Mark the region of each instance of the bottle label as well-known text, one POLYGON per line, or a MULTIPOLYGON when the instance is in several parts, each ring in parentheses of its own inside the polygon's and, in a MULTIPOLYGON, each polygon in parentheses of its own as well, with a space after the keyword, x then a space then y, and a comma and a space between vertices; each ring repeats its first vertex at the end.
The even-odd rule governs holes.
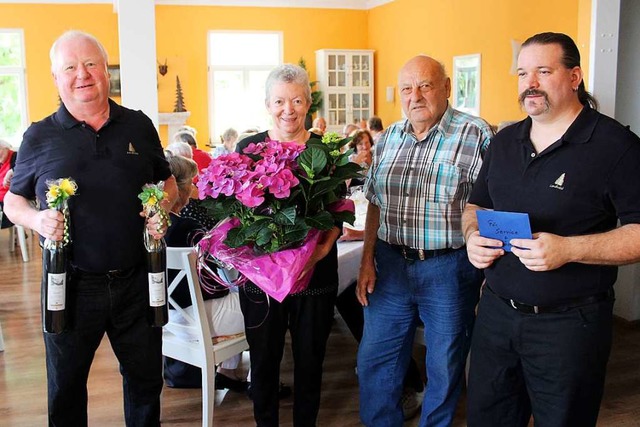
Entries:
POLYGON ((165 272, 161 272, 157 273, 148 273, 149 291, 149 305, 152 307, 160 307, 166 305, 166 295, 165 276, 165 272))
POLYGON ((47 310, 52 311, 61 311, 65 309, 66 285, 66 273, 48 273, 47 292, 47 310))

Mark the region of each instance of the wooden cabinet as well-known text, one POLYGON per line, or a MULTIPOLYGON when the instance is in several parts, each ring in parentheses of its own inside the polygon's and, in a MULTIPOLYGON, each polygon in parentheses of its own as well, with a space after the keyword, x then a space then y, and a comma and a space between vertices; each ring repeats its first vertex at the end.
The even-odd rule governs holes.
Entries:
POLYGON ((323 49, 316 51, 316 74, 318 81, 318 87, 323 93, 323 105, 319 114, 327 121, 327 131, 341 132, 346 123, 357 123, 362 120, 368 120, 374 113, 374 94, 373 89, 374 75, 373 50, 345 50, 323 49))

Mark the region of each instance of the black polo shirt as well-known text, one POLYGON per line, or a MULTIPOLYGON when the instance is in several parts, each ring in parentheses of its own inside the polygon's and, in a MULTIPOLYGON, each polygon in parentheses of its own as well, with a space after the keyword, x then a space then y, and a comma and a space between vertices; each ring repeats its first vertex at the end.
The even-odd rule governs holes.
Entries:
POLYGON ((167 179, 171 174, 163 152, 157 132, 150 119, 140 111, 134 111, 123 107, 110 100, 110 118, 97 133, 88 125, 73 118, 63 104, 55 113, 41 121, 31 125, 25 133, 19 152, 10 191, 28 199, 38 199, 42 210, 46 208, 47 181, 68 177, 74 178, 78 186, 77 194, 69 200, 71 224, 70 231, 72 242, 72 263, 81 270, 99 273, 132 267, 143 261, 143 239, 144 219, 138 215, 142 208, 141 203, 137 196, 141 191, 144 184, 167 179))
MULTIPOLYGON (((574 236, 605 232, 616 228, 618 218, 622 224, 640 223, 640 140, 636 135, 616 121, 586 106, 560 140, 537 155, 530 140, 531 118, 526 119, 499 132, 491 143, 469 202, 489 209, 529 213, 532 232, 547 232, 563 236, 574 236)), ((501 296, 534 305, 548 305, 559 304, 570 299, 593 295, 606 291, 615 283, 618 267, 570 263, 552 271, 542 272, 529 271, 513 254, 508 252, 484 272, 492 289, 501 296)))

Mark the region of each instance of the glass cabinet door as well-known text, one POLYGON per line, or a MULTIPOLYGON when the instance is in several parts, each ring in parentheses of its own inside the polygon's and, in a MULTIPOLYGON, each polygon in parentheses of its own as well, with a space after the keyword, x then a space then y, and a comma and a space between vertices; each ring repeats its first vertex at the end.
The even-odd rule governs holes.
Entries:
POLYGON ((333 125, 335 126, 340 125, 344 125, 346 122, 347 107, 346 98, 346 94, 341 93, 337 94, 328 94, 329 105, 327 110, 328 112, 328 125, 333 125))
POLYGON ((367 120, 371 117, 369 93, 354 93, 351 95, 352 105, 352 121, 357 123, 362 120, 367 120))
POLYGON ((328 62, 328 87, 346 87, 347 83, 347 59, 346 55, 342 54, 331 54, 327 56, 328 62))
POLYGON ((356 55, 358 54, 352 56, 352 74, 351 85, 354 87, 368 87, 372 84, 370 76, 371 74, 370 65, 370 59, 368 55, 356 55))

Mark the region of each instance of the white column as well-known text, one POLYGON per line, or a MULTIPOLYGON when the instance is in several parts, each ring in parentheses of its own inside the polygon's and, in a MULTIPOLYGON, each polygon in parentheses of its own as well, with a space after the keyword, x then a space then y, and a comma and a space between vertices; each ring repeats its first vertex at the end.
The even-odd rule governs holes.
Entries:
POLYGON ((600 105, 600 111, 604 114, 615 117, 615 106, 619 33, 620 0, 592 0, 592 13, 590 43, 590 55, 589 90, 594 94, 600 105))
POLYGON ((157 129, 158 125, 158 107, 156 51, 155 4, 154 0, 114 0, 118 15, 120 62, 122 104, 129 108, 142 111, 151 118, 157 129))
MULTIPOLYGON (((589 87, 599 102, 601 112, 622 121, 626 125, 637 123, 637 118, 633 115, 636 111, 623 102, 616 103, 617 83, 621 84, 621 91, 628 92, 635 95, 637 91, 635 76, 632 70, 630 77, 632 87, 623 79, 629 61, 639 57, 634 49, 629 52, 619 52, 620 44, 620 33, 621 15, 624 21, 630 21, 628 14, 632 13, 635 17, 640 16, 640 8, 632 7, 635 0, 628 1, 614 0, 592 0, 591 43, 591 55, 589 87), (623 77, 618 83, 618 65, 619 61, 623 77), (616 107, 621 110, 616 115, 616 107)), ((619 268, 618 278, 614 287, 616 294, 616 301, 614 307, 614 314, 629 321, 640 320, 640 263, 630 264, 619 268)), ((636 44, 634 39, 631 45, 635 50, 636 44)), ((637 97, 632 96, 634 103, 637 97)))

